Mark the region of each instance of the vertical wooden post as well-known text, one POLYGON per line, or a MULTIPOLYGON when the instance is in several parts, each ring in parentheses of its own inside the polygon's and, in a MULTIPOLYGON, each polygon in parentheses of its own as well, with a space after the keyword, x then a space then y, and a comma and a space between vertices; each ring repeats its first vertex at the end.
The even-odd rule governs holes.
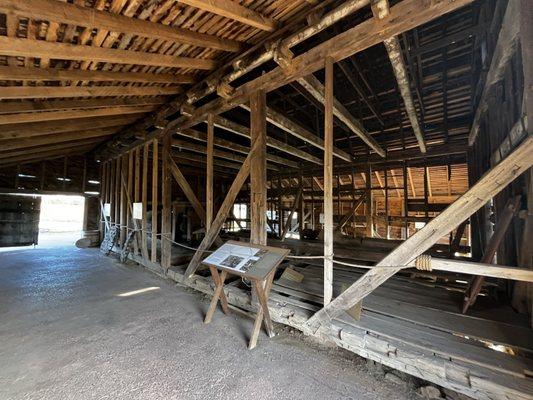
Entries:
POLYGON ((159 157, 158 140, 154 138, 153 142, 152 153, 152 225, 151 254, 151 261, 155 263, 157 262, 158 224, 158 179, 159 157))
POLYGON ((171 232, 171 192, 172 176, 170 168, 170 164, 171 134, 167 134, 163 138, 162 188, 162 201, 161 236, 161 264, 163 268, 168 269, 171 265, 171 244, 170 240, 171 232))
POLYGON ((147 213, 148 191, 148 169, 149 147, 149 143, 145 143, 143 147, 142 172, 142 193, 141 197, 142 205, 142 221, 141 225, 142 229, 141 242, 141 250, 143 258, 147 261, 149 257, 148 255, 147 238, 147 231, 148 227, 147 222, 147 213))
POLYGON ((324 306, 331 302, 333 291, 333 157, 332 155, 333 147, 333 61, 332 57, 327 57, 325 63, 325 97, 324 146, 324 224, 324 306))
POLYGON ((213 154, 214 132, 214 118, 213 114, 208 114, 208 118, 207 141, 207 160, 206 183, 206 216, 205 225, 206 233, 211 225, 213 218, 213 154))
POLYGON ((408 181, 407 165, 405 161, 404 160, 402 168, 403 176, 403 203, 405 234, 404 240, 409 238, 409 233, 408 210, 408 188, 407 179, 408 181))
POLYGON ((278 195, 277 201, 278 205, 278 216, 277 214, 278 220, 278 234, 279 238, 281 238, 283 229, 283 220, 282 201, 282 197, 281 193, 282 189, 281 179, 278 175, 277 181, 278 195))
POLYGON ((127 222, 128 210, 126 199, 126 188, 122 181, 123 177, 127 175, 128 161, 128 156, 127 154, 122 157, 121 164, 121 168, 118 169, 117 182, 118 190, 120 190, 120 223, 121 227, 120 232, 120 242, 121 248, 124 244, 126 239, 127 233, 127 228, 126 230, 127 222))
POLYGON ((372 173, 370 164, 368 164, 366 168, 365 174, 366 180, 366 199, 365 206, 366 226, 366 230, 365 237, 373 237, 373 194, 371 182, 372 182, 372 173))
POLYGON ((389 208, 389 201, 388 180, 388 171, 386 167, 384 168, 385 196, 385 217, 386 239, 390 239, 389 208))
POLYGON ((258 146, 255 154, 254 161, 251 165, 250 175, 251 185, 251 235, 250 239, 251 243, 265 245, 267 244, 267 191, 266 150, 266 95, 264 91, 260 90, 252 94, 250 98, 251 118, 251 137, 252 147, 258 146))

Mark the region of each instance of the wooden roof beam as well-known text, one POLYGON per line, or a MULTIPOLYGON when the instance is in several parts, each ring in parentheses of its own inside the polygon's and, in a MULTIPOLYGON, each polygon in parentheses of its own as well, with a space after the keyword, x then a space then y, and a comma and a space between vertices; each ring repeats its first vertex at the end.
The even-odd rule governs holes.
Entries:
POLYGON ((88 81, 133 82, 155 83, 176 84, 190 84, 195 82, 194 75, 190 74, 150 73, 128 72, 118 72, 94 70, 46 68, 42 68, 10 66, 0 66, 0 80, 27 81, 88 81))
POLYGON ((163 87, 151 86, 143 87, 121 86, 5 86, 0 88, 0 99, 30 99, 35 98, 40 99, 66 97, 67 98, 79 97, 120 96, 166 96, 179 94, 182 90, 178 87, 163 87))
MULTIPOLYGON (((351 114, 335 97, 333 100, 333 114, 341 121, 368 146, 382 157, 385 157, 386 153, 376 140, 370 136, 370 135, 359 121, 354 117, 351 114)), ((298 79, 298 83, 302 86, 314 97, 320 102, 324 104, 324 95, 325 91, 324 86, 313 74, 298 79)))
POLYGON ((231 0, 180 0, 180 3, 186 4, 193 7, 237 21, 264 31, 272 32, 276 30, 277 25, 275 21, 260 14, 231 0))
POLYGON ((0 166, 5 167, 12 165, 38 161, 45 159, 48 159, 52 157, 58 157, 66 155, 72 155, 85 153, 94 147, 97 143, 91 143, 79 146, 73 145, 67 148, 63 148, 54 150, 43 151, 45 152, 34 151, 30 154, 15 156, 16 157, 2 158, 0 160, 0 166))
MULTIPOLYGON (((0 54, 8 56, 21 57, 48 58, 63 60, 98 62, 154 66, 158 67, 181 68, 207 70, 211 70, 217 67, 216 62, 212 60, 186 57, 182 57, 137 51, 125 50, 66 43, 50 42, 31 39, 0 36, 0 54)), ((61 4, 58 1, 53 3, 61 4)))
POLYGON ((127 33, 153 39, 182 43, 194 46, 204 47, 233 52, 237 52, 242 49, 240 43, 232 40, 219 38, 208 34, 200 33, 177 27, 174 27, 94 9, 55 0, 1 0, 0 5, 0 12, 40 20, 45 20, 72 25, 114 32, 127 33))
MULTIPOLYGON (((397 36, 392 36, 384 41, 384 42, 400 92, 404 102, 405 108, 415 135, 422 153, 426 153, 426 145, 423 132, 421 131, 416 110, 412 96, 405 62, 403 58, 399 41, 397 36)), ((381 20, 389 17, 390 13, 388 0, 376 0, 372 5, 372 9, 375 17, 381 20)))

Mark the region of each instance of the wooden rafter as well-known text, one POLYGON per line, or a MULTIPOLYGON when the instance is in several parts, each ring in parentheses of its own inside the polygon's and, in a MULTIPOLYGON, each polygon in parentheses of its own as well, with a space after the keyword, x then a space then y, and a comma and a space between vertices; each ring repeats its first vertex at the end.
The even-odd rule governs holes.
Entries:
POLYGON ((78 5, 60 2, 53 0, 3 0, 0 4, 0 11, 7 13, 10 17, 14 15, 52 21, 106 31, 127 33, 139 36, 171 41, 196 46, 236 52, 241 49, 240 43, 231 40, 223 39, 210 35, 196 32, 181 28, 168 26, 112 13, 84 7, 78 5))
POLYGON ((276 25, 275 21, 260 14, 231 0, 180 0, 180 2, 224 17, 238 21, 242 23, 262 30, 271 32, 276 29, 276 25))

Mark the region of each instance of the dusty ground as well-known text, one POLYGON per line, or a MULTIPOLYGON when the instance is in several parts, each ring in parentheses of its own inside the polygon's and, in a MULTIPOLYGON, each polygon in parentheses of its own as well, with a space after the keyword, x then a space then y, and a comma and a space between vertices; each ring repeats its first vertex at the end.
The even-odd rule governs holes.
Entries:
POLYGON ((342 350, 323 347, 277 325, 278 336, 270 340, 262 333, 256 350, 248 351, 246 345, 253 321, 235 314, 225 317, 219 310, 210 325, 204 325, 202 319, 209 302, 199 294, 172 284, 136 267, 122 265, 112 259, 101 256, 96 249, 79 250, 70 245, 61 247, 29 249, 0 253, 0 399, 307 399, 399 399, 414 398, 414 394, 405 385, 392 383, 368 368, 364 360, 342 350), (145 288, 159 288, 123 298, 117 295, 145 288))

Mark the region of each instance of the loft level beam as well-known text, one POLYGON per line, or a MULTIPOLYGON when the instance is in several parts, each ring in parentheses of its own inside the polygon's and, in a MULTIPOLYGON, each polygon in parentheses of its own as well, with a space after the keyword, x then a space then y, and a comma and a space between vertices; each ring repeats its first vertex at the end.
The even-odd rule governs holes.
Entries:
MULTIPOLYGON (((341 121, 356 135, 374 151, 382 157, 385 157, 386 153, 376 140, 372 138, 360 122, 354 117, 351 114, 335 97, 333 100, 333 114, 341 121)), ((312 74, 308 75, 308 76, 298 79, 298 82, 315 98, 320 102, 324 104, 325 94, 325 89, 321 82, 312 74)))
MULTIPOLYGON (((214 138, 214 145, 230 150, 238 152, 244 154, 248 154, 249 150, 249 147, 240 145, 228 140, 216 138, 214 138)), ((185 129, 176 133, 179 135, 195 139, 205 142, 208 142, 208 136, 206 133, 198 131, 191 129, 185 129)), ((270 154, 267 154, 267 161, 274 162, 289 167, 293 168, 297 168, 300 166, 296 162, 289 160, 285 158, 270 154)))
POLYGON ((226 51, 237 52, 241 50, 240 43, 232 40, 222 39, 211 35, 200 33, 177 27, 173 27, 153 22, 81 6, 53 0, 1 0, 0 5, 0 12, 7 13, 11 19, 13 15, 40 20, 46 20, 64 24, 86 27, 106 31, 125 33, 155 39, 174 42, 226 51))
POLYGON ((181 3, 218 15, 234 20, 261 30, 271 32, 275 31, 277 25, 275 21, 260 14, 231 0, 207 0, 180 0, 181 3))
POLYGON ((307 325, 311 332, 316 332, 320 327, 338 316, 343 312, 356 304, 384 282, 400 270, 402 265, 406 265, 427 250, 446 234, 456 228, 514 180, 533 165, 533 159, 530 155, 533 151, 533 136, 528 136, 524 142, 499 164, 492 168, 473 186, 469 190, 420 230, 404 242, 382 260, 371 270, 365 274, 328 305, 316 313, 313 317, 308 320, 307 325), (400 266, 391 269, 390 266, 400 266))
POLYGON ((65 100, 29 101, 31 100, 11 101, 4 101, 0 103, 0 115, 15 113, 28 113, 44 111, 55 111, 69 109, 101 108, 114 107, 120 107, 154 105, 160 105, 166 102, 165 97, 147 97, 111 99, 107 98, 72 100, 71 99, 65 100))
POLYGON ((0 125, 11 124, 16 124, 36 122, 64 120, 67 124, 71 119, 76 119, 92 117, 102 117, 114 115, 121 115, 147 113, 156 110, 154 106, 123 107, 117 106, 119 107, 97 108, 99 109, 64 111, 55 111, 35 113, 8 114, 4 115, 0 115, 0 125))
POLYGON ((136 82, 155 83, 178 84, 188 84, 196 82, 193 74, 148 73, 130 72, 119 72, 92 70, 47 68, 43 68, 8 66, 0 66, 0 80, 25 81, 89 81, 136 82))
MULTIPOLYGON (((324 140, 315 135, 300 125, 294 122, 277 111, 267 107, 266 113, 267 117, 267 121, 290 134, 310 144, 319 149, 324 150, 324 140)), ((345 161, 350 162, 351 160, 351 156, 343 150, 333 147, 333 154, 337 157, 345 161)), ((240 105, 244 109, 249 110, 249 106, 244 104, 240 105)))
POLYGON ((471 147, 473 145, 478 135, 482 116, 488 108, 488 101, 491 90, 504 76, 505 69, 517 49, 518 37, 520 28, 519 19, 519 4, 520 0, 509 0, 492 58, 489 70, 486 76, 484 87, 475 114, 471 129, 469 133, 468 142, 471 147))
MULTIPOLYGON (((184 140, 176 139, 172 139, 172 146, 177 148, 184 149, 202 154, 207 154, 207 149, 205 146, 195 143, 189 142, 184 140)), ((214 157, 220 158, 235 162, 240 163, 244 162, 245 158, 242 156, 235 154, 231 152, 218 149, 213 149, 213 153, 214 157)), ((268 165, 268 169, 277 171, 280 169, 277 167, 272 165, 268 165)))
MULTIPOLYGON (((397 36, 393 36, 383 41, 384 42, 400 92, 404 102, 405 108, 415 135, 422 153, 426 153, 426 145, 424 135, 420 127, 416 110, 412 96, 405 62, 402 55, 400 43, 397 36)), ((375 17, 381 20, 388 18, 390 13, 388 0, 376 0, 372 5, 372 9, 375 17)))
POLYGON ((11 99, 37 99, 58 98, 62 97, 67 98, 81 97, 120 96, 164 96, 175 95, 181 93, 180 87, 160 87, 154 86, 142 87, 120 86, 63 86, 59 87, 55 86, 6 86, 0 88, 0 100, 11 99))
MULTIPOLYGON (((292 155, 306 161, 321 165, 322 161, 318 158, 304 151, 280 141, 271 137, 266 137, 267 146, 268 146, 292 155)), ((215 116, 214 119, 215 126, 249 139, 251 138, 250 129, 220 116, 215 116)))
POLYGON ((197 69, 204 70, 211 70, 216 68, 216 62, 212 60, 151 53, 136 51, 116 49, 83 45, 79 45, 30 39, 0 36, 0 54, 5 56, 43 58, 52 58, 62 60, 97 62, 124 64, 142 65, 160 67, 197 69))

